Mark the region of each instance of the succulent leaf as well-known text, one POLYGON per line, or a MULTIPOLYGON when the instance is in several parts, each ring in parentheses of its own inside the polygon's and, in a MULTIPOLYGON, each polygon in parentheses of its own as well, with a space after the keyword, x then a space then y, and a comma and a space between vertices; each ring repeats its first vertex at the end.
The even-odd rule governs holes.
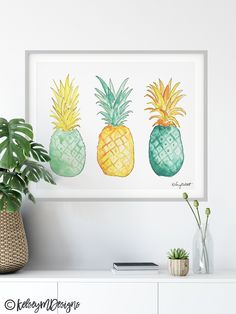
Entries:
POLYGON ((189 257, 189 253, 184 249, 180 248, 175 248, 173 249, 172 249, 167 253, 168 259, 177 259, 181 260, 190 258, 189 257))

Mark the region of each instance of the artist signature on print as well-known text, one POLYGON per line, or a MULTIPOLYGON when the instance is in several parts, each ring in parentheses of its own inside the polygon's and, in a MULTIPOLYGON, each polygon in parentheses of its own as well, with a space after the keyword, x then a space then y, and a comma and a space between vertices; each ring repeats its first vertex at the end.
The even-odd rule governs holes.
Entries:
POLYGON ((172 183, 172 187, 177 187, 175 188, 182 189, 184 187, 189 187, 194 183, 190 182, 179 182, 177 181, 172 183))

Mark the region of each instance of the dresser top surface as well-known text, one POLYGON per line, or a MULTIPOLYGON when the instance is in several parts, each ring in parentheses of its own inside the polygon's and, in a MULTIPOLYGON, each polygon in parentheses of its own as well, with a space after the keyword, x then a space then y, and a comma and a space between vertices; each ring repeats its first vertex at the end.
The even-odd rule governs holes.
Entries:
POLYGON ((61 270, 53 271, 26 270, 22 270, 12 274, 0 274, 0 282, 15 281, 31 281, 70 282, 152 282, 156 283, 173 282, 171 283, 178 282, 220 282, 218 283, 227 282, 236 282, 236 271, 219 271, 209 275, 200 275, 190 274, 184 277, 170 276, 166 271, 150 272, 151 273, 146 272, 126 271, 128 272, 115 273, 110 270, 77 270, 65 271, 61 270))

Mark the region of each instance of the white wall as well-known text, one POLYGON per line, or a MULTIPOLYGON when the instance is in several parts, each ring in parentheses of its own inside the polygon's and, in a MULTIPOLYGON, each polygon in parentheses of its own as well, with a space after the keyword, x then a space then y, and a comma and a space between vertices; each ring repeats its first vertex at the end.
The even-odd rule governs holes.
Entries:
MULTIPOLYGON (((235 193, 235 144, 235 117, 236 113, 235 94, 236 53, 235 34, 236 25, 235 14, 236 6, 234 1, 204 0, 192 1, 188 0, 168 1, 150 0, 120 1, 102 0, 98 1, 62 0, 21 0, 1 0, 0 13, 0 115, 8 118, 24 116, 24 50, 29 49, 129 49, 207 49, 209 53, 209 119, 208 123, 209 135, 209 204, 212 208, 213 215, 211 223, 211 228, 215 244, 215 268, 236 268, 235 232, 236 216, 234 197, 235 193)), ((160 203, 66 203, 38 202, 36 206, 26 203, 24 207, 24 215, 30 247, 31 257, 29 267, 45 269, 76 268, 109 268, 114 260, 154 260, 162 265, 166 264, 166 252, 170 247, 179 246, 191 249, 191 242, 195 227, 193 218, 185 204, 172 202, 160 203)))

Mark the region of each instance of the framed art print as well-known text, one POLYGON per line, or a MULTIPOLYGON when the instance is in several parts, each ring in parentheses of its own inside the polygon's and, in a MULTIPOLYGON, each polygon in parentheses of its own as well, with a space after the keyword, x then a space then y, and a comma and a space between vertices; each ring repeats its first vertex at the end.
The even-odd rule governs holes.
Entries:
POLYGON ((207 151, 206 135, 207 55, 206 51, 26 51, 26 119, 32 124, 35 134, 35 141, 42 143, 48 151, 51 159, 49 167, 56 182, 55 186, 41 182, 31 187, 37 198, 46 199, 111 200, 180 200, 183 192, 187 192, 193 198, 206 199, 207 187, 206 157, 207 151))

